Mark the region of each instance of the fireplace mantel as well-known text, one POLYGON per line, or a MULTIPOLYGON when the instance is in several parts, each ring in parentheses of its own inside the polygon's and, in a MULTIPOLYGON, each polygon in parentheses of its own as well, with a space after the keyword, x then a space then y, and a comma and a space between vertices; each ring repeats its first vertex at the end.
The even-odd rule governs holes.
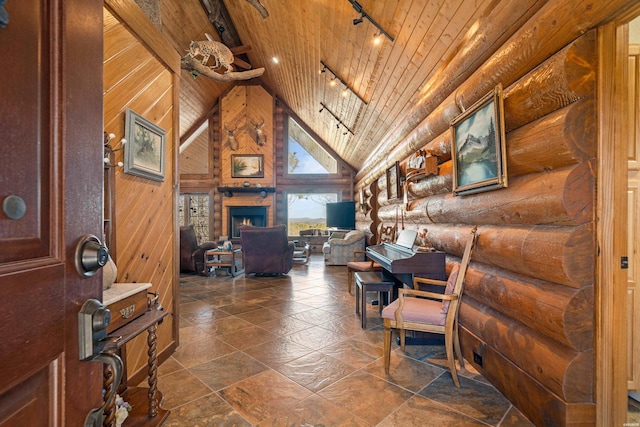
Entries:
POLYGON ((217 190, 221 193, 228 197, 233 197, 233 193, 256 193, 260 194, 264 198, 269 193, 274 193, 276 188, 270 187, 241 187, 218 187, 217 190))

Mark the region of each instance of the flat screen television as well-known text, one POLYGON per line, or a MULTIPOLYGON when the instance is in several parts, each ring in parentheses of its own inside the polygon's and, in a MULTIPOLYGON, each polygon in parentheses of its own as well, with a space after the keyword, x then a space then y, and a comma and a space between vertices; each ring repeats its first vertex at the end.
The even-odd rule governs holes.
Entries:
POLYGON ((326 203, 326 221, 327 227, 334 227, 340 229, 351 230, 355 229, 355 201, 346 201, 348 202, 326 203))

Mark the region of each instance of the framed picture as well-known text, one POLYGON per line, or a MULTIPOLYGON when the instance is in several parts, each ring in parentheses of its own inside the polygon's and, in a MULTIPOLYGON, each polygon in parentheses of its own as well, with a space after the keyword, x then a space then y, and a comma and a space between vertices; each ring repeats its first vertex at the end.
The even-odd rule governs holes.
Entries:
POLYGON ((400 181, 400 169, 399 162, 396 161, 394 165, 389 168, 386 173, 387 187, 387 199, 390 200, 398 199, 402 196, 401 192, 400 181))
POLYGON ((494 90, 486 95, 451 123, 452 141, 453 179, 453 194, 458 195, 469 194, 506 187, 507 181, 502 85, 498 85, 494 90))
POLYGON ((231 155, 232 169, 232 178, 264 178, 264 163, 262 154, 256 154, 254 155, 231 155))
POLYGON ((365 213, 366 213, 367 208, 365 198, 365 192, 364 187, 361 187, 359 190, 359 207, 360 212, 365 213))
POLYGON ((130 174, 139 176, 158 181, 163 181, 165 172, 165 140, 166 132, 161 128, 147 120, 128 108, 126 112, 125 133, 127 142, 124 146, 124 172, 130 174))

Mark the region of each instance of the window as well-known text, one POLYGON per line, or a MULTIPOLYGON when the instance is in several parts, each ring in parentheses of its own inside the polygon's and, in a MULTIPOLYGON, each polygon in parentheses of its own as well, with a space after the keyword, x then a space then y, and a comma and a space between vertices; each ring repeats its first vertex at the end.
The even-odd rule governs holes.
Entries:
POLYGON ((288 166, 287 170, 288 174, 298 175, 302 174, 317 175, 337 174, 337 160, 331 155, 311 136, 296 122, 291 118, 288 119, 288 147, 287 151, 288 157, 287 162, 288 166))
POLYGON ((338 202, 338 193, 290 193, 287 195, 288 201, 288 234, 291 236, 298 236, 301 230, 316 229, 324 230, 326 227, 326 203, 338 202))

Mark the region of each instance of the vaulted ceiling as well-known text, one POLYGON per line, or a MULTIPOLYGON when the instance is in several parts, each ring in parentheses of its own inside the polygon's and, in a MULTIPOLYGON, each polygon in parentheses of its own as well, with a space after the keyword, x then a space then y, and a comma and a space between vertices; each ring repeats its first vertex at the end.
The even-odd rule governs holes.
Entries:
MULTIPOLYGON (((253 47, 244 57, 254 68, 265 67, 261 82, 348 163, 359 170, 389 151, 418 126, 430 111, 424 108, 436 89, 448 84, 443 78, 451 79, 451 71, 444 73, 457 60, 455 71, 463 75, 465 65, 460 59, 465 50, 490 51, 496 40, 510 36, 524 16, 535 13, 546 1, 522 0, 519 14, 501 15, 501 10, 507 2, 498 0, 278 0, 259 0, 269 14, 264 19, 254 5, 258 0, 224 0, 226 18, 232 22, 240 43, 253 47), (354 26, 354 19, 361 17, 358 6, 395 40, 382 36, 378 45, 373 42, 378 28, 367 19, 354 26), (501 27, 493 30, 493 39, 484 38, 483 34, 490 26, 501 27)), ((210 21, 216 22, 209 9, 223 0, 162 0, 163 31, 180 52, 185 52, 191 40, 205 40, 205 32, 223 40, 232 33, 218 33, 210 21)), ((181 139, 193 133, 230 83, 216 83, 202 76, 194 80, 187 71, 183 71, 181 91, 181 139)))

